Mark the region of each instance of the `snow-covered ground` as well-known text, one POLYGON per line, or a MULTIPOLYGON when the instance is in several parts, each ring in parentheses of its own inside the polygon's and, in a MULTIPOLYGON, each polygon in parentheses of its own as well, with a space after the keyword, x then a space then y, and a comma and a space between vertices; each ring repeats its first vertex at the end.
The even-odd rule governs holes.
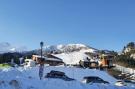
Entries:
POLYGON ((92 69, 85 69, 69 67, 62 67, 64 66, 54 67, 46 66, 44 70, 44 76, 49 72, 52 70, 56 70, 65 72, 67 76, 71 77, 72 78, 77 79, 74 81, 66 81, 58 79, 48 79, 44 78, 43 80, 39 80, 38 73, 38 67, 28 68, 16 68, 4 69, 0 70, 0 89, 135 89, 135 87, 125 87, 127 86, 119 87, 114 85, 114 84, 116 81, 116 79, 110 76, 110 75, 103 71, 92 69), (110 82, 112 84, 107 85, 95 84, 92 85, 88 84, 84 84, 80 82, 83 78, 85 76, 98 76, 106 81, 110 82))

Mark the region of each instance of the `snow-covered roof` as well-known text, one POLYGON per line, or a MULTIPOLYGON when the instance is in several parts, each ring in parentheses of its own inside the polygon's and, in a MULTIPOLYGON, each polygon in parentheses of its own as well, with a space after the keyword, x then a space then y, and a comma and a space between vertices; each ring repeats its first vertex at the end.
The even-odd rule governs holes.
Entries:
POLYGON ((62 61, 62 60, 54 58, 49 58, 45 57, 45 60, 56 61, 62 61))
MULTIPOLYGON (((42 56, 42 58, 44 58, 45 60, 56 61, 61 61, 63 60, 53 55, 49 54, 50 55, 42 56)), ((36 57, 41 58, 41 56, 37 55, 35 55, 36 57)))
POLYGON ((34 61, 31 59, 25 59, 25 63, 27 61, 34 61))

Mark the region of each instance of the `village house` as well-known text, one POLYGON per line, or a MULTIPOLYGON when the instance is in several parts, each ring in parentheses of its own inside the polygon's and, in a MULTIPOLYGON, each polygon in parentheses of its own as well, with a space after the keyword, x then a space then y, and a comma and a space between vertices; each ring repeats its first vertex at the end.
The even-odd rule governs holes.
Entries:
POLYGON ((113 62, 114 56, 109 54, 102 54, 101 56, 100 54, 99 66, 103 68, 109 68, 113 67, 113 62))
POLYGON ((42 58, 41 60, 41 56, 37 55, 32 55, 32 60, 36 61, 37 64, 41 64, 41 63, 45 64, 49 64, 51 66, 55 66, 60 65, 65 63, 62 61, 63 60, 53 55, 49 54, 47 55, 42 57, 42 58), (42 60, 44 61, 41 61, 42 60))
POLYGON ((84 67, 87 68, 85 67, 92 68, 98 68, 99 65, 98 64, 99 59, 97 54, 89 53, 90 54, 87 53, 85 54, 89 56, 84 60, 80 60, 79 65, 80 63, 80 66, 84 67))
POLYGON ((24 65, 27 67, 35 67, 36 66, 36 62, 34 60, 30 59, 25 59, 25 61, 24 65))

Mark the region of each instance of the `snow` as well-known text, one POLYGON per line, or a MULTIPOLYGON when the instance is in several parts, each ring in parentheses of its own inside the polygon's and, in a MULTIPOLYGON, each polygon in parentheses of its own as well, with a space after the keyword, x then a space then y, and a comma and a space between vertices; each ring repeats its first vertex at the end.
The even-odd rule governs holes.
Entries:
POLYGON ((92 49, 83 49, 79 51, 86 53, 85 52, 95 53, 96 55, 97 51, 98 50, 92 49))
POLYGON ((85 69, 69 67, 60 66, 56 67, 45 66, 44 72, 44 76, 49 72, 52 70, 56 70, 65 72, 67 76, 71 77, 72 78, 77 79, 74 81, 66 81, 59 79, 50 79, 44 78, 43 80, 39 80, 38 75, 38 67, 28 68, 27 67, 25 68, 19 67, 21 68, 16 68, 4 69, 0 70, 0 89, 135 89, 135 87, 125 87, 127 86, 120 87, 114 86, 114 82, 117 80, 115 79, 106 73, 106 72, 93 69, 85 69), (91 84, 93 85, 88 84, 84 84, 80 82, 84 76, 98 76, 103 79, 111 83, 112 84, 107 85, 97 84, 91 84))
POLYGON ((56 54, 55 56, 63 60, 64 63, 69 64, 79 64, 79 62, 80 60, 85 61, 83 60, 88 61, 86 60, 88 56, 89 58, 89 56, 82 52, 72 52, 70 53, 66 53, 56 54))

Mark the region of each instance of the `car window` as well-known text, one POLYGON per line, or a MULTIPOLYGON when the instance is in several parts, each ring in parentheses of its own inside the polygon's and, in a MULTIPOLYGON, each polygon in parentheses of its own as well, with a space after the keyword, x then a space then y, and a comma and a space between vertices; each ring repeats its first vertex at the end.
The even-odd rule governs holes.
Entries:
POLYGON ((97 78, 98 81, 104 81, 100 78, 97 78))

